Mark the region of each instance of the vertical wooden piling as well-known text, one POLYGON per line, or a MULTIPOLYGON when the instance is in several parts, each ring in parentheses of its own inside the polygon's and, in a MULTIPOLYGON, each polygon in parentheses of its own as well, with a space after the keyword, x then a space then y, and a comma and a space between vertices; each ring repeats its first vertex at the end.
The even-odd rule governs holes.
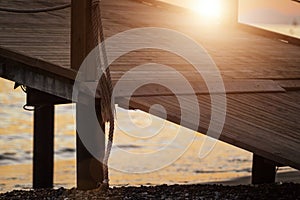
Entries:
MULTIPOLYGON (((95 47, 92 41, 93 34, 92 23, 92 15, 91 10, 92 0, 72 0, 71 9, 71 69, 79 70, 80 66, 85 58, 89 54, 91 50, 95 48, 95 47)), ((81 71, 88 82, 88 80, 94 81, 96 77, 96 69, 91 67, 92 68, 86 68, 87 71, 81 71)))
POLYGON ((252 184, 256 184, 273 183, 275 182, 276 172, 276 163, 271 160, 265 158, 255 154, 253 154, 252 173, 252 184))
POLYGON ((239 8, 239 0, 223 0, 223 6, 224 10, 222 20, 225 25, 234 26, 238 24, 239 8))
MULTIPOLYGON (((99 160, 103 161, 104 153, 104 144, 105 138, 100 129, 104 130, 104 123, 100 123, 100 126, 93 121, 91 114, 93 111, 95 105, 96 110, 100 110, 100 101, 97 100, 96 107, 94 101, 90 101, 92 102, 88 105, 77 103, 76 109, 77 109, 76 115, 77 115, 76 119, 77 133, 76 141, 77 151, 77 185, 78 189, 83 190, 88 190, 97 188, 99 183, 103 182, 103 168, 102 164, 99 160), (89 141, 94 143, 93 144, 89 143, 92 147, 94 155, 91 154, 83 143, 79 136, 79 132, 81 134, 85 134, 85 137, 89 137, 89 141), (95 155, 96 151, 98 155, 95 155), (97 158, 93 157, 97 156, 97 158)), ((98 111, 99 122, 101 122, 101 115, 98 111)))
POLYGON ((34 129, 33 152, 33 188, 49 188, 53 187, 53 178, 54 156, 54 114, 55 112, 54 105, 59 104, 63 104, 70 103, 70 101, 63 99, 41 91, 27 87, 27 105, 34 106, 34 129))
POLYGON ((33 168, 33 188, 53 188, 53 176, 54 154, 54 105, 40 105, 35 107, 34 114, 34 137, 33 168))
MULTIPOLYGON (((78 103, 76 107, 77 111, 76 123, 77 129, 76 145, 77 159, 77 189, 83 190, 96 189, 98 183, 102 182, 103 178, 103 169, 102 162, 98 161, 103 159, 105 143, 104 135, 100 136, 103 138, 99 140, 99 135, 96 137, 100 132, 98 123, 93 125, 93 120, 88 120, 92 112, 95 105, 95 99, 90 99, 89 105, 78 103), (79 137, 78 132, 81 134, 87 134, 92 137, 98 138, 95 140, 93 145, 96 150, 98 159, 93 156, 87 149, 79 137), (82 124, 83 121, 86 124, 82 124)), ((90 40, 92 37, 91 5, 91 0, 72 0, 71 19, 71 68, 78 70, 81 64, 90 51, 94 48, 90 40)), ((101 111, 99 106, 97 103, 96 109, 98 116, 101 111)), ((101 124, 102 131, 104 128, 104 124, 101 124)))

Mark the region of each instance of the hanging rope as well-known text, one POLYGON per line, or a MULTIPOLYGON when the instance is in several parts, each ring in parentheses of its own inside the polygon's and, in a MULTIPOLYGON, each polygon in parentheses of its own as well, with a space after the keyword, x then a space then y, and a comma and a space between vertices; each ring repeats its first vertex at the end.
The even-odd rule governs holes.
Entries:
MULTIPOLYGON (((99 189, 103 191, 107 190, 109 186, 109 182, 108 161, 111 151, 113 139, 114 127, 114 103, 112 99, 112 93, 113 89, 112 84, 110 72, 108 66, 107 56, 106 52, 105 43, 101 13, 100 0, 92 0, 92 18, 93 36, 92 40, 93 46, 97 47, 100 46, 102 54, 102 59, 97 60, 97 63, 100 63, 100 69, 101 75, 97 89, 101 91, 99 92, 101 101, 100 103, 101 109, 101 114, 103 123, 110 123, 109 127, 108 140, 103 161, 103 181, 100 185, 99 189)), ((45 8, 29 9, 22 9, 8 8, 0 7, 0 11, 10 12, 17 13, 33 13, 46 12, 64 9, 70 7, 72 4, 65 4, 63 5, 45 8)))
POLYGON ((112 93, 113 89, 112 85, 110 72, 108 66, 106 50, 105 46, 102 19, 101 13, 100 0, 92 0, 92 17, 93 37, 94 47, 99 45, 101 49, 98 50, 102 52, 102 59, 96 61, 100 63, 100 67, 101 75, 98 85, 98 89, 100 94, 101 103, 100 101, 101 109, 101 113, 104 124, 105 123, 109 122, 109 127, 108 140, 104 157, 103 162, 103 181, 99 188, 101 190, 106 190, 109 186, 108 160, 110 155, 112 146, 114 129, 114 104, 112 101, 112 93), (102 43, 102 45, 98 44, 102 43))
POLYGON ((14 8, 0 7, 0 11, 6 12, 17 13, 34 13, 47 12, 60 10, 65 9, 71 6, 71 4, 62 4, 64 5, 60 5, 51 7, 42 8, 28 9, 18 9, 14 8))

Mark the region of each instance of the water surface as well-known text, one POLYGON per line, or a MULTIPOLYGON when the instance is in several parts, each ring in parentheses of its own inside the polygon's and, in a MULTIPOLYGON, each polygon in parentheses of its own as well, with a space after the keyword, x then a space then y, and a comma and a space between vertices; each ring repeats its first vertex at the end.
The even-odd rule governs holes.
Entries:
MULTIPOLYGON (((166 167, 155 172, 140 174, 125 173, 111 169, 110 176, 112 185, 128 185, 175 183, 192 183, 218 181, 227 180, 249 175, 251 167, 251 153, 220 142, 219 141, 214 150, 204 159, 197 157, 204 138, 201 134, 197 134, 193 143, 184 154, 175 162, 166 167)), ((32 136, 33 112, 23 110, 22 107, 25 103, 25 95, 21 89, 13 90, 13 83, 0 78, 0 172, 0 191, 5 191, 17 188, 31 188, 32 165, 32 146, 33 140, 32 136)), ((129 152, 139 154, 152 152, 162 148, 175 137, 179 127, 175 124, 163 121, 158 118, 152 118, 146 113, 139 111, 130 111, 130 120, 126 111, 119 108, 117 110, 117 120, 120 124, 116 128, 115 141, 110 162, 124 169, 130 169, 136 166, 140 168, 149 167, 139 163, 122 159, 118 154, 117 147, 129 152), (138 132, 130 125, 129 120, 133 121, 139 126, 146 127, 151 124, 142 134, 138 132), (158 126, 164 126, 163 130, 158 126), (148 135, 152 137, 144 137, 148 135), (143 135, 144 139, 140 137, 143 135)), ((73 110, 72 105, 56 106, 55 131, 55 186, 73 187, 75 183, 75 131, 73 110)), ((178 144, 171 146, 171 150, 175 153, 180 149, 185 147, 178 144)), ((155 166, 167 158, 161 157, 152 161, 155 166)), ((191 130, 184 129, 184 134, 195 134, 191 130)))

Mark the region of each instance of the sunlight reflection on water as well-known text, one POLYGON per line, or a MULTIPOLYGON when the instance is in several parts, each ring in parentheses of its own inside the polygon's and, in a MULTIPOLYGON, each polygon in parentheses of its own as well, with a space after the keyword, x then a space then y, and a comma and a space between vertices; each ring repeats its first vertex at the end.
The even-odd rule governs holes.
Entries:
MULTIPOLYGON (((117 186, 130 184, 131 185, 138 185, 175 184, 213 182, 229 180, 250 175, 252 157, 251 153, 226 144, 219 141, 215 148, 208 156, 201 160, 198 158, 199 148, 204 140, 204 136, 198 134, 193 143, 185 153, 178 160, 167 167, 155 172, 142 174, 134 174, 124 173, 111 169, 110 172, 111 184, 117 186)), ((32 112, 25 111, 21 108, 25 102, 25 96, 21 90, 13 91, 13 83, 0 79, 0 145, 0 192, 16 189, 31 188, 32 166, 32 118, 33 120, 32 112)), ((129 126, 126 126, 128 118, 125 110, 117 108, 117 120, 122 122, 122 131, 117 127, 115 133, 115 140, 110 163, 119 165, 120 167, 129 168, 135 165, 143 166, 143 163, 135 163, 135 160, 124 160, 115 150, 116 147, 121 148, 129 152, 136 153, 148 153, 164 147, 174 136, 179 126, 172 123, 163 121, 156 117, 152 117, 153 126, 158 126, 162 124, 165 126, 160 133, 148 138, 139 138, 140 133, 136 131, 129 126)), ((75 131, 73 105, 56 106, 55 133, 55 175, 54 179, 56 187, 74 187, 76 170, 75 161, 75 131)), ((149 115, 140 111, 130 111, 131 116, 138 125, 145 126, 149 123, 149 115)), ((153 127, 144 131, 143 135, 150 135, 158 129, 153 127)), ((184 148, 180 144, 170 145, 175 153, 178 149, 184 148)), ((167 159, 162 156, 153 161, 153 165, 167 159)), ((185 128, 185 134, 190 134, 193 132, 185 128)), ((291 171, 289 168, 284 170, 291 171)))
MULTIPOLYGON (((111 183, 117 185, 126 184, 137 185, 142 184, 181 183, 206 182, 233 178, 235 177, 249 175, 249 169, 251 165, 251 154, 247 152, 222 143, 218 143, 217 147, 207 158, 200 160, 197 156, 201 143, 205 137, 198 135, 193 144, 185 154, 178 160, 170 166, 156 172, 145 174, 125 174, 111 169, 111 183), (221 168, 223 172, 218 172, 221 168)), ((30 186, 31 180, 32 140, 32 112, 25 111, 21 108, 25 102, 25 94, 19 89, 13 92, 13 83, 2 79, 0 79, 0 145, 0 182, 5 186, 0 186, 0 190, 10 190, 14 188, 26 187, 30 186)), ((151 137, 139 138, 141 134, 130 127, 126 121, 128 118, 125 110, 117 108, 117 120, 122 123, 122 131, 117 127, 115 134, 115 141, 114 145, 133 153, 149 153, 165 146, 174 136, 179 126, 175 124, 163 121, 156 117, 149 118, 149 115, 140 111, 131 111, 130 114, 133 120, 140 126, 146 126, 152 122, 152 126, 160 126, 164 123, 164 127, 160 133, 153 136, 153 131, 157 131, 156 127, 146 129, 142 135, 151 137)), ((75 129, 73 111, 73 105, 56 106, 55 133, 55 150, 56 170, 55 174, 56 186, 72 187, 75 183, 75 129)), ((129 162, 116 155, 109 161, 124 167, 131 167, 134 161, 129 162)), ((179 144, 170 146, 175 152, 182 147, 179 144)), ((162 157, 152 162, 161 162, 164 158, 162 157)), ((185 129, 186 134, 190 134, 191 130, 185 129)), ((112 154, 116 153, 114 146, 112 154)), ((141 162, 136 164, 143 165, 141 162)))

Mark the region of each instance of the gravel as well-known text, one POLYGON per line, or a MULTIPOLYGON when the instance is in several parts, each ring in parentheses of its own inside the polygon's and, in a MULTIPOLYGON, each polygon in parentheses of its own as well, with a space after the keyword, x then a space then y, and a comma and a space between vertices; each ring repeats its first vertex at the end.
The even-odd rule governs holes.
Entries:
POLYGON ((240 199, 244 200, 261 199, 280 199, 284 200, 288 199, 295 200, 300 199, 300 184, 288 183, 282 184, 267 184, 255 186, 251 185, 230 186, 216 185, 175 185, 167 186, 169 185, 151 186, 129 187, 117 187, 111 188, 105 193, 97 191, 80 191, 74 188, 72 189, 66 189, 62 188, 54 190, 53 189, 22 191, 14 191, 0 194, 0 200, 20 199, 29 200, 44 200, 61 199, 65 200, 80 199, 110 199, 114 200, 121 199, 127 200, 128 199, 136 200, 145 199, 153 199, 157 200, 162 199, 168 200, 185 199, 201 200, 212 199, 240 199))

